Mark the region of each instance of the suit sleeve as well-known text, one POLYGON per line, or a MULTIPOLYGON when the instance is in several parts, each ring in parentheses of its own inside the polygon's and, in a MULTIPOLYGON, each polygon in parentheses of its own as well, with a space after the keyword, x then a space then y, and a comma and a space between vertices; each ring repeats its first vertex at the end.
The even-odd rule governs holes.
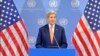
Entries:
POLYGON ((36 42, 36 48, 42 48, 42 32, 40 27, 38 35, 36 42))
POLYGON ((62 37, 61 44, 62 42, 61 48, 67 48, 68 45, 67 42, 65 34, 65 31, 63 27, 61 35, 62 37))

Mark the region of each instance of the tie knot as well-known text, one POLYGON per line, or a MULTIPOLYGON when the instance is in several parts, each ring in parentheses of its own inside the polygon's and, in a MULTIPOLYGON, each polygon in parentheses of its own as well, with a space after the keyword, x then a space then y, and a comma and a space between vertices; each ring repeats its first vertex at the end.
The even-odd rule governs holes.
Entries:
POLYGON ((54 28, 53 27, 53 25, 50 25, 50 29, 54 28))
POLYGON ((53 29, 53 27, 50 27, 51 32, 53 29))

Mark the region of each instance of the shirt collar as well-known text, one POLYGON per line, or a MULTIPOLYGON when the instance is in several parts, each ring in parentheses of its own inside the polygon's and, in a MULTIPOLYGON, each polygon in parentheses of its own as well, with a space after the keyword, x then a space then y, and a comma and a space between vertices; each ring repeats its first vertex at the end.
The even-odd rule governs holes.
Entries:
MULTIPOLYGON (((49 29, 51 27, 50 23, 49 25, 49 29)), ((54 23, 53 28, 55 28, 55 24, 54 23)))

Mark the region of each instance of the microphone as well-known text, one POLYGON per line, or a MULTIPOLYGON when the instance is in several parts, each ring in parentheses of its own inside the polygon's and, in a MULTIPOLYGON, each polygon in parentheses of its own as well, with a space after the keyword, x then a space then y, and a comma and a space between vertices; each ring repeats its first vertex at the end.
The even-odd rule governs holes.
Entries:
POLYGON ((54 36, 54 40, 55 40, 58 47, 59 49, 60 47, 56 38, 55 39, 55 34, 54 36))

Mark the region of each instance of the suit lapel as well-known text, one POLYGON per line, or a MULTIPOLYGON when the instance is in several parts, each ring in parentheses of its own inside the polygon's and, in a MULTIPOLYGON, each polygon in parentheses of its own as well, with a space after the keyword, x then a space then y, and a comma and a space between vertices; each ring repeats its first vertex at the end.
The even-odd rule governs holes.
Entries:
POLYGON ((55 23, 54 35, 54 36, 57 40, 57 36, 58 30, 57 25, 55 23))
POLYGON ((50 35, 48 23, 46 27, 47 38, 50 43, 50 35))

